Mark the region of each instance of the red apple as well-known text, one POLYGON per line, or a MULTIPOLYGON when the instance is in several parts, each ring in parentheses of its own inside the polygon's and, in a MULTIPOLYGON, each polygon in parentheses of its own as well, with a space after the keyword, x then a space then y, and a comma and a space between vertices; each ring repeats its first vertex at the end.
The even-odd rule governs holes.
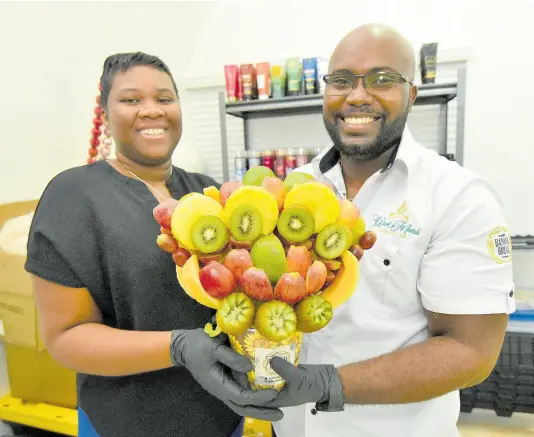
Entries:
POLYGON ((290 246, 290 247, 287 253, 287 272, 296 272, 300 274, 305 279, 309 267, 311 266, 313 261, 310 253, 308 249, 304 246, 290 246))
POLYGON ((237 282, 232 273, 232 272, 223 265, 216 261, 211 261, 201 269, 199 273, 199 278, 203 288, 211 296, 218 299, 222 299, 232 293, 236 287, 237 282))
POLYGON ((229 182, 225 182, 221 185, 219 197, 220 204, 224 207, 228 198, 229 198, 233 191, 242 186, 242 182, 234 181, 227 181, 229 182))
POLYGON ((275 286, 274 295, 275 299, 286 303, 290 305, 294 305, 304 298, 307 294, 306 287, 306 283, 303 277, 298 272, 285 272, 280 278, 275 286))
POLYGON ((319 291, 324 285, 326 281, 328 272, 326 267, 324 263, 320 261, 314 261, 312 265, 308 269, 306 279, 306 290, 308 295, 313 294, 319 291))
POLYGON ((273 290, 269 279, 265 271, 255 267, 251 267, 244 272, 241 277, 239 283, 244 293, 254 300, 263 301, 268 301, 273 299, 273 290))
POLYGON ((161 203, 153 209, 153 215, 158 224, 163 228, 170 230, 171 228, 171 220, 172 214, 174 210, 178 204, 178 200, 174 199, 168 199, 161 203))
POLYGON ((271 193, 276 199, 278 204, 279 210, 283 209, 286 193, 286 189, 284 183, 280 178, 276 177, 270 177, 268 176, 263 179, 261 186, 271 193))
POLYGON ((223 263, 223 265, 229 269, 233 274, 235 278, 239 281, 241 277, 245 271, 253 266, 253 262, 251 258, 250 253, 245 249, 232 249, 227 255, 223 263))

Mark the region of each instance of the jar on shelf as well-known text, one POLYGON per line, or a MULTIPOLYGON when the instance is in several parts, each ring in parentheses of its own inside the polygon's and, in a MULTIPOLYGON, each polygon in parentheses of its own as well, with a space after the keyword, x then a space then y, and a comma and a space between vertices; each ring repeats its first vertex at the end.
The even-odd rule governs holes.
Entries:
POLYGON ((247 155, 248 161, 248 169, 261 165, 261 152, 257 150, 249 150, 247 155))
POLYGON ((297 166, 297 150, 299 149, 287 149, 285 157, 285 172, 286 176, 294 170, 297 166))
POLYGON ((297 148, 299 149, 295 149, 296 161, 296 167, 300 167, 307 164, 310 160, 310 149, 302 147, 297 148))
POLYGON ((243 179, 244 175, 247 170, 247 158, 246 151, 237 150, 236 153, 234 160, 235 166, 235 180, 241 182, 243 179))
POLYGON ((272 150, 264 150, 262 153, 262 165, 269 168, 274 172, 275 168, 275 152, 272 150))
POLYGON ((278 149, 275 153, 275 166, 274 171, 276 176, 280 178, 285 178, 285 161, 286 149, 278 149))

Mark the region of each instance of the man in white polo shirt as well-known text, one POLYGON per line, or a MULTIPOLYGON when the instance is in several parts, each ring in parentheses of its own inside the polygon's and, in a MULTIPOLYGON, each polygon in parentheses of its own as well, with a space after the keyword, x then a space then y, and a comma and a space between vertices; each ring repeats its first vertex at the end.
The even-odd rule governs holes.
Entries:
POLYGON ((307 336, 302 356, 304 364, 298 369, 277 358, 271 361, 272 367, 286 379, 287 384, 271 407, 282 407, 286 417, 273 424, 278 437, 456 437, 460 405, 458 389, 479 383, 489 375, 500 352, 509 314, 515 307, 511 259, 511 243, 500 200, 492 185, 472 172, 436 154, 414 140, 405 123, 417 94, 414 78, 414 55, 410 44, 394 30, 381 25, 367 25, 354 30, 339 43, 331 58, 324 100, 324 122, 333 144, 311 163, 299 169, 333 185, 340 198, 354 199, 366 222, 378 235, 377 244, 362 258, 360 283, 352 298, 336 310, 333 320, 325 329, 307 336))

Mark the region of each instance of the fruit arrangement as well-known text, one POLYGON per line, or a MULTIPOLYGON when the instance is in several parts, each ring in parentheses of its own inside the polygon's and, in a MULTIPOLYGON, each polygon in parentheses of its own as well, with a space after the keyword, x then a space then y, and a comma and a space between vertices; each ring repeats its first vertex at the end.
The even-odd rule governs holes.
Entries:
POLYGON ((347 200, 338 200, 331 186, 315 180, 308 174, 292 171, 283 182, 269 168, 260 166, 249 169, 241 182, 224 182, 219 190, 213 186, 204 189, 203 193, 190 193, 178 200, 170 199, 154 208, 154 217, 160 226, 157 245, 171 255, 176 265, 177 277, 185 292, 199 303, 216 310, 216 326, 206 324, 206 330, 210 335, 227 334, 234 349, 250 358, 255 370, 248 375, 254 388, 279 387, 284 385, 267 363, 271 356, 279 355, 297 365, 302 335, 320 330, 331 321, 335 308, 346 302, 356 290, 359 274, 359 262, 365 251, 372 248, 376 240, 376 233, 366 230, 366 225, 357 207, 347 200))

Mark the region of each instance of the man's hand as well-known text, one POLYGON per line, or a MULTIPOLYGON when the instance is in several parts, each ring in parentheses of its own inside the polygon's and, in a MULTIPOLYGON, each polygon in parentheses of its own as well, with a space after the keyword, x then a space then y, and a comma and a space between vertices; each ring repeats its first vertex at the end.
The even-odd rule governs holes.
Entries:
POLYGON ((188 369, 200 385, 208 392, 222 401, 230 408, 239 415, 269 421, 278 421, 283 417, 283 413, 275 407, 265 407, 278 396, 277 390, 253 390, 241 387, 228 375, 227 370, 242 373, 246 373, 252 370, 252 365, 249 360, 222 343, 219 338, 210 338, 201 328, 192 330, 177 330, 172 332, 171 349, 171 359, 174 365, 182 366, 188 369))
POLYGON ((271 358, 270 364, 273 370, 285 379, 286 384, 275 399, 268 406, 281 408, 285 407, 296 406, 308 403, 317 403, 316 409, 323 411, 342 411, 344 402, 341 383, 336 368, 331 365, 301 365, 297 367, 283 359, 279 357, 271 358))

